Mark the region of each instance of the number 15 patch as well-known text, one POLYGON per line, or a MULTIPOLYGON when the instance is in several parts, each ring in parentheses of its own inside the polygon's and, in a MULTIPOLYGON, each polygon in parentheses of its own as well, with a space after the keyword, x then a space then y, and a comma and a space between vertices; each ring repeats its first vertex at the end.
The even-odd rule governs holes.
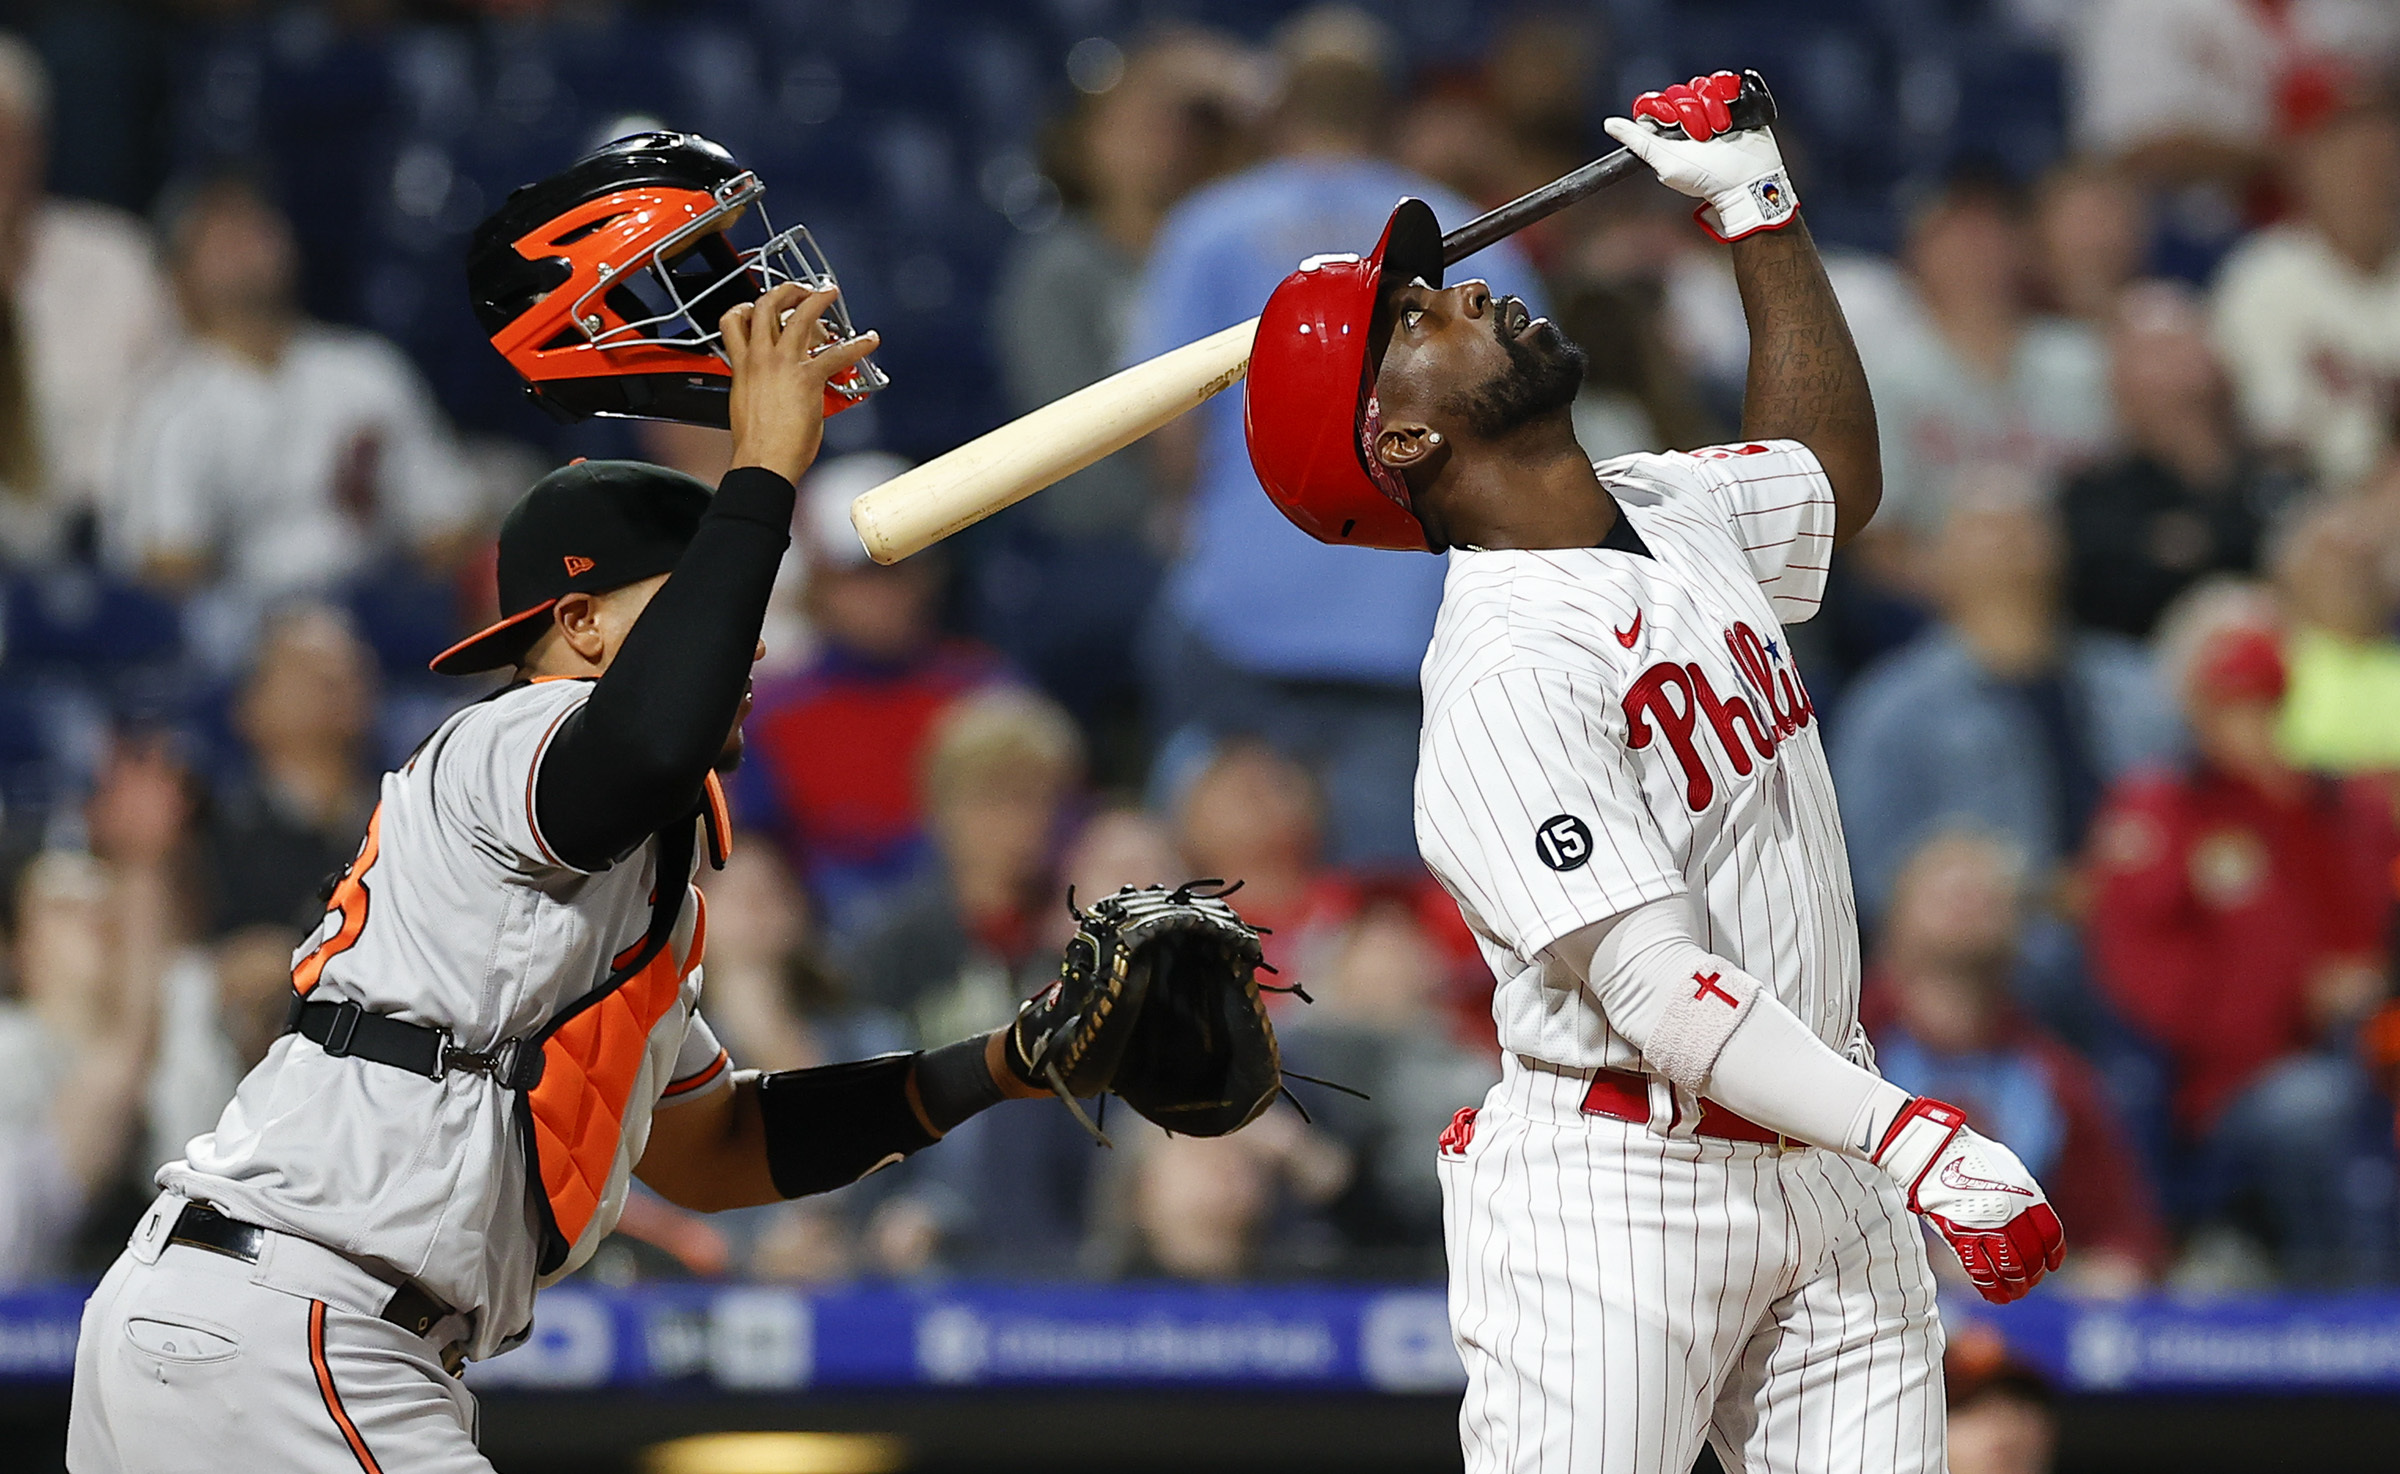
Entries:
POLYGON ((1546 821, 1537 828, 1535 843, 1537 855, 1548 868, 1560 872, 1572 871, 1588 864, 1592 854, 1592 834, 1584 821, 1571 815, 1561 814, 1546 821))

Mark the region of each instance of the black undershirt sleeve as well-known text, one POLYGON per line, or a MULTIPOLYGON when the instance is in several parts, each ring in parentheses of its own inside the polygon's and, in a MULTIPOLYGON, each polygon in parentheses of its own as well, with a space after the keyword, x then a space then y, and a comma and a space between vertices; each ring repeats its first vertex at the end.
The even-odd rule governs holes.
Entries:
POLYGON ((745 690, 775 574, 789 541, 795 494, 792 483, 761 467, 728 471, 676 568, 637 621, 586 703, 563 723, 542 759, 535 792, 535 815, 552 853, 581 870, 604 868, 698 805, 705 776, 720 758, 745 690))

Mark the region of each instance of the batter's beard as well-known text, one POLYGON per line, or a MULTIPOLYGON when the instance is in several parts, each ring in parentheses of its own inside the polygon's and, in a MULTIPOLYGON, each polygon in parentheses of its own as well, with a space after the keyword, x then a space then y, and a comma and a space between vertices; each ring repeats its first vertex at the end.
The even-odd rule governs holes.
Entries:
POLYGON ((1446 411, 1459 417, 1470 431, 1484 440, 1496 439, 1572 404, 1581 388, 1587 360, 1582 349, 1564 336, 1553 323, 1544 323, 1528 340, 1511 336, 1499 329, 1506 315, 1494 312, 1495 334, 1509 358, 1509 365, 1474 390, 1451 395, 1443 404, 1446 411))

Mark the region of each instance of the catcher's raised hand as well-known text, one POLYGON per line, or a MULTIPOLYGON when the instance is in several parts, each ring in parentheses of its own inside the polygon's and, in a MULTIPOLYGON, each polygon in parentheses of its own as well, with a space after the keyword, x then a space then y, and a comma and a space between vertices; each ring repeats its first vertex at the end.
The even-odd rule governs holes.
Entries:
POLYGON ((734 441, 733 466, 760 466, 796 482, 813 462, 821 445, 828 383, 867 358, 881 342, 873 331, 834 341, 824 326, 824 315, 840 291, 836 286, 813 292, 790 282, 770 289, 753 302, 737 304, 720 318, 724 354, 732 371, 729 412, 734 441))
POLYGON ((1734 129, 1731 106, 1741 95, 1744 78, 1722 71, 1639 96, 1630 109, 1632 116, 1607 119, 1604 131, 1650 166, 1665 185, 1704 202, 1695 216, 1720 239, 1729 241, 1786 224, 1796 215, 1799 202, 1769 128, 1734 129))
POLYGON ((1151 1121, 1182 1134, 1214 1136, 1237 1130, 1265 1110, 1282 1087, 1280 1056, 1255 975, 1262 961, 1258 935, 1219 894, 1197 890, 1213 881, 1177 887, 1123 888, 1076 915, 1080 930, 1064 951, 1059 980, 1027 1002, 1005 1034, 1004 1064, 1019 1083, 1058 1094, 1097 1137, 1101 1133, 1076 1100, 1112 1091, 1151 1121))

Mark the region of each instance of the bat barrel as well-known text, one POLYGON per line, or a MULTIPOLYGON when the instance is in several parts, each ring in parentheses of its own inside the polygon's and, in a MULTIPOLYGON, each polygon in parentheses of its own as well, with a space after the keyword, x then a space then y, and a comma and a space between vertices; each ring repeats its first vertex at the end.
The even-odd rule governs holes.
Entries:
POLYGON ((892 564, 1129 445, 1241 379, 1258 325, 1254 318, 1089 385, 863 493, 852 504, 851 519, 865 549, 879 563, 892 564))

